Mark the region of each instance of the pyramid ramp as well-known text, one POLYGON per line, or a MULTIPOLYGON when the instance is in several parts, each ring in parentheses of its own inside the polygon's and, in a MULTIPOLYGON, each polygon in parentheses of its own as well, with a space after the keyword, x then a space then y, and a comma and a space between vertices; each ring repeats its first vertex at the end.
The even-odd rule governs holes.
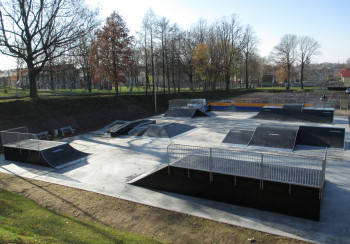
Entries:
POLYGON ((150 137, 168 138, 172 138, 173 137, 178 136, 195 128, 197 128, 196 127, 184 124, 174 123, 171 123, 167 124, 161 124, 151 125, 147 131, 145 132, 143 136, 150 137))
POLYGON ((208 115, 203 111, 199 109, 193 108, 170 108, 164 115, 164 117, 183 117, 192 118, 200 116, 207 117, 208 115))

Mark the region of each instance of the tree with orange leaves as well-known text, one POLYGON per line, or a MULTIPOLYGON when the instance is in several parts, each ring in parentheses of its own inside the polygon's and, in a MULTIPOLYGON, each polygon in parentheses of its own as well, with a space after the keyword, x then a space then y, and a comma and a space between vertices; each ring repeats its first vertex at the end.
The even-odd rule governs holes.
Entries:
POLYGON ((195 70, 195 73, 200 77, 201 81, 203 81, 205 85, 204 88, 206 89, 208 83, 210 78, 209 70, 210 70, 209 52, 210 46, 201 42, 194 48, 194 49, 192 53, 193 58, 193 62, 195 70))
POLYGON ((98 30, 96 33, 96 38, 91 45, 91 52, 90 61, 93 63, 92 67, 95 78, 102 79, 106 78, 110 82, 114 82, 116 95, 118 97, 118 83, 126 81, 126 75, 132 64, 132 48, 131 50, 132 37, 129 36, 129 32, 124 21, 117 12, 113 12, 110 17, 108 17, 105 25, 102 30, 98 30))

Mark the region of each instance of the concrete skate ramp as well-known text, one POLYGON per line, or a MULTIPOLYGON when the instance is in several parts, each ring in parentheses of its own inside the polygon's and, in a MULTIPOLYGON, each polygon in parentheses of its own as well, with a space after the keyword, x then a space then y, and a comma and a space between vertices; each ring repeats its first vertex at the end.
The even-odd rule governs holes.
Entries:
MULTIPOLYGON (((211 174, 205 170, 185 168, 173 166, 163 166, 157 170, 139 177, 129 182, 133 185, 197 197, 217 201, 254 208, 262 210, 280 213, 293 216, 315 220, 319 220, 320 216, 321 200, 319 197, 321 189, 299 185, 293 185, 271 181, 263 181, 263 188, 260 180, 256 178, 250 178, 238 175, 231 175, 215 172, 211 174)), ((193 158, 188 159, 197 163, 208 161, 199 155, 197 160, 193 158)), ((251 162, 239 162, 241 164, 237 168, 251 167, 251 162)), ((219 162, 223 159, 213 158, 213 163, 219 162)), ((230 166, 233 162, 227 162, 230 166)))
POLYGON ((164 115, 164 117, 185 117, 192 118, 201 116, 203 117, 207 117, 208 115, 203 110, 194 108, 170 108, 164 115))
POLYGON ((5 159, 8 160, 21 162, 31 164, 54 168, 59 169, 71 164, 76 163, 85 159, 89 154, 76 150, 67 143, 58 142, 50 141, 44 141, 32 139, 18 142, 11 144, 5 144, 4 149, 5 159))
POLYGON ((321 147, 336 148, 340 148, 344 149, 345 129, 343 128, 324 127, 308 126, 299 126, 299 130, 296 142, 296 144, 301 145, 316 146, 321 147))
MULTIPOLYGON (((139 125, 145 123, 150 122, 150 120, 138 120, 129 122, 122 123, 116 124, 116 125, 110 128, 109 132, 111 136, 111 137, 115 137, 123 135, 128 135, 129 130, 130 131, 139 125)), ((155 121, 154 122, 155 124, 155 121)))
POLYGON ((270 147, 278 148, 289 149, 293 150, 294 149, 299 127, 297 126, 287 126, 271 125, 267 125, 261 124, 263 125, 258 126, 255 131, 249 145, 253 146, 270 147))
POLYGON ((253 117, 253 119, 271 120, 282 120, 282 106, 264 106, 258 114, 253 117))
POLYGON ((313 126, 297 126, 287 125, 283 126, 270 124, 271 125, 263 124, 254 129, 250 128, 235 128, 229 131, 223 141, 223 143, 237 144, 242 145, 262 147, 267 147, 287 149, 294 150, 295 145, 301 145, 344 149, 345 128, 313 126))
POLYGON ((303 104, 284 104, 282 108, 285 111, 297 111, 301 112, 303 108, 303 104))
POLYGON ((333 123, 334 113, 334 108, 323 108, 305 107, 301 104, 286 104, 283 106, 265 106, 257 115, 252 118, 254 119, 271 120, 286 121, 309 122, 324 123, 333 123))
POLYGON ((251 128, 233 128, 235 129, 231 129, 222 142, 225 143, 235 144, 244 145, 248 146, 250 141, 251 140, 254 133, 255 129, 251 128))
POLYGON ((310 122, 323 123, 333 123, 334 117, 334 109, 332 108, 318 108, 308 107, 303 109, 303 117, 304 121, 310 122))
POLYGON ((197 127, 184 124, 174 123, 169 123, 167 124, 157 124, 151 125, 147 131, 142 135, 144 136, 151 137, 170 138, 174 137, 193 129, 197 127))

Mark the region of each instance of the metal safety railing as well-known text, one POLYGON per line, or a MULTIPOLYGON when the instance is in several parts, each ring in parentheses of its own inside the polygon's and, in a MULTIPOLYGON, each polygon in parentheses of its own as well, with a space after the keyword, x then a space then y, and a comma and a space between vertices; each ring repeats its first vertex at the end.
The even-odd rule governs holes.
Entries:
POLYGON ((188 103, 189 103, 190 99, 172 99, 174 100, 169 100, 169 108, 185 107, 187 107, 188 103))
POLYGON ((319 188, 323 188, 325 176, 326 160, 326 155, 322 158, 293 155, 288 155, 264 153, 259 153, 248 151, 243 151, 221 148, 212 148, 174 144, 170 144, 167 149, 168 159, 168 166, 172 166, 190 169, 205 171, 212 173, 220 173, 230 175, 239 176, 263 180, 313 187, 319 188))
POLYGON ((190 107, 199 108, 205 106, 206 104, 206 99, 172 99, 174 100, 169 100, 169 108, 173 108, 190 107))
MULTIPOLYGON (((32 144, 30 145, 33 146, 33 141, 29 142, 30 139, 37 139, 36 135, 32 133, 28 133, 28 128, 26 127, 21 127, 17 128, 6 130, 0 132, 1 138, 1 142, 2 146, 7 146, 19 148, 19 149, 28 147, 28 144, 32 144)), ((35 146, 35 147, 40 148, 40 141, 38 141, 35 146)))

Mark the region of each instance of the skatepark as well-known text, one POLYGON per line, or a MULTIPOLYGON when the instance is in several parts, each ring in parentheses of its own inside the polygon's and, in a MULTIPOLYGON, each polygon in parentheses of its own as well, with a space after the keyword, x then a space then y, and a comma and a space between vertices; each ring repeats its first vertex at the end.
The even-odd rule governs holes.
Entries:
MULTIPOLYGON (((268 145, 259 141, 259 136, 265 138, 262 133, 268 129, 281 127, 281 122, 274 120, 263 120, 256 118, 259 112, 215 111, 209 116, 192 116, 201 112, 190 111, 189 116, 179 116, 179 110, 166 116, 162 114, 134 124, 146 126, 147 130, 139 129, 132 131, 133 135, 124 132, 119 134, 116 125, 120 130, 122 123, 132 127, 131 123, 121 122, 101 130, 65 139, 61 142, 55 143, 53 151, 60 150, 60 147, 72 147, 79 157, 73 158, 74 164, 66 164, 62 167, 43 165, 14 162, 19 158, 6 158, 1 154, 0 171, 4 172, 92 191, 148 205, 244 227, 293 238, 323 243, 347 243, 349 234, 350 214, 347 207, 350 203, 350 183, 347 179, 350 173, 349 134, 348 117, 334 116, 332 123, 321 123, 306 121, 283 121, 284 129, 267 133, 274 138, 287 134, 295 138, 285 147, 280 143, 268 145), (173 163, 178 163, 178 169, 190 169, 179 166, 180 161, 170 161, 169 150, 179 144, 184 151, 194 147, 198 155, 205 156, 205 149, 212 151, 220 149, 222 154, 236 150, 242 154, 256 153, 265 158, 269 155, 273 157, 302 158, 304 160, 311 157, 317 160, 317 166, 326 178, 317 180, 319 185, 308 183, 313 189, 319 187, 316 197, 319 208, 319 221, 296 217, 271 211, 259 210, 253 206, 247 207, 228 203, 219 199, 207 199, 202 195, 178 193, 152 187, 137 186, 131 183, 173 163), (323 144, 306 144, 305 133, 310 131, 310 128, 336 134, 327 141, 317 137, 323 144), (246 135, 227 138, 230 133, 234 135, 240 133, 246 135), (326 167, 322 165, 323 160, 326 156, 326 167), (257 131, 256 139, 251 136, 257 131), (343 138, 336 137, 343 132, 343 138), (242 142, 236 138, 246 138, 242 142)), ((279 192, 283 187, 279 184, 295 184, 300 186, 300 182, 277 180, 279 185, 269 184, 279 192)), ((261 180, 252 180, 257 187, 261 187, 261 180)), ((49 157, 49 153, 43 153, 50 162, 49 157)), ((221 155, 212 158, 226 158, 221 155)), ((233 171, 232 175, 238 175, 237 171, 233 171)), ((288 186, 285 190, 288 196, 289 191, 288 186)), ((266 180, 271 183, 275 178, 266 180)), ((299 168, 308 168, 302 164, 299 168)), ((214 174, 213 182, 218 178, 214 174)), ((275 198, 275 207, 279 200, 275 198)), ((181 152, 182 157, 188 155, 181 152)), ((208 183, 211 177, 208 173, 208 183)), ((289 202, 284 200, 284 205, 289 202)), ((320 134, 318 130, 315 134, 320 134)))

